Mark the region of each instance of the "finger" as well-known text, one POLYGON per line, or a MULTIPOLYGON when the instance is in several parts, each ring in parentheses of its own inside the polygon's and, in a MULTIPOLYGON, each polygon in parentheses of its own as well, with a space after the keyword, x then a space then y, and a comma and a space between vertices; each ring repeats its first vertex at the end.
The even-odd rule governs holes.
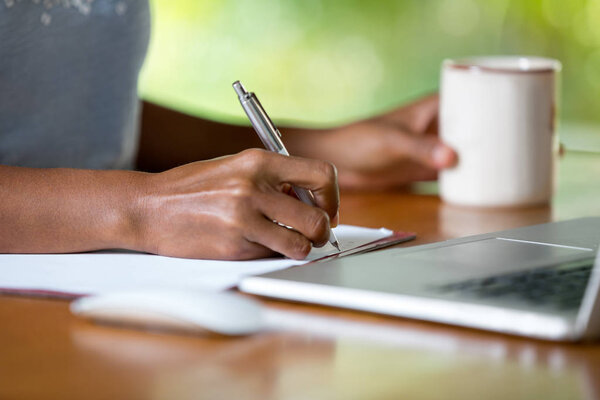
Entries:
POLYGON ((337 171, 333 164, 320 160, 316 160, 297 157, 290 157, 274 154, 274 157, 270 161, 270 165, 267 167, 275 180, 281 185, 286 183, 307 189, 312 191, 315 199, 315 205, 325 211, 330 219, 334 218, 339 208, 339 190, 337 180, 337 171))
POLYGON ((246 239, 244 244, 239 246, 235 251, 225 252, 223 259, 234 260, 250 260, 264 258, 274 257, 277 253, 273 251, 273 250, 258 243, 253 242, 246 239))
POLYGON ((379 119, 381 120, 403 128, 414 133, 423 133, 432 129, 437 122, 436 118, 439 111, 439 97, 437 93, 419 99, 403 106, 387 114, 385 114, 379 119))
POLYGON ((281 226, 257 215, 255 219, 250 223, 251 228, 247 235, 247 240, 258 244, 290 258, 299 259, 305 259, 311 249, 311 242, 301 234, 293 230, 281 226))
POLYGON ((409 158, 427 167, 439 170, 453 166, 457 160, 457 156, 454 150, 439 140, 436 136, 428 135, 418 136, 397 128, 382 125, 380 129, 387 129, 389 142, 391 150, 396 152, 398 158, 409 158))
POLYGON ((281 193, 265 193, 259 195, 258 203, 259 209, 268 220, 274 220, 291 227, 300 233, 309 240, 317 247, 326 244, 329 238, 330 226, 330 220, 327 214, 322 209, 305 204, 297 199, 281 193))
POLYGON ((409 162, 399 163, 395 169, 395 173, 380 174, 376 173, 364 173, 348 171, 341 172, 339 177, 340 187, 346 190, 355 190, 359 191, 370 190, 378 190, 376 191, 395 189, 403 187, 411 183, 419 181, 429 181, 437 179, 437 171, 423 166, 411 161, 409 162))

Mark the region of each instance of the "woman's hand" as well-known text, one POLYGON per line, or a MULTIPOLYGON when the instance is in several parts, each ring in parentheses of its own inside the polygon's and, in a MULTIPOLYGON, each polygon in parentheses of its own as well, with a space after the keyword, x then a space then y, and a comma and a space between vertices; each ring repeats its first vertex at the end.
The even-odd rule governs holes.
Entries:
POLYGON ((157 174, 148 174, 144 179, 138 203, 140 211, 135 213, 136 249, 163 255, 193 258, 232 259, 250 259, 270 256, 277 252, 298 260, 306 257, 312 245, 321 246, 327 243, 331 219, 336 223, 339 201, 336 171, 332 164, 322 161, 283 156, 262 150, 250 149, 235 155, 207 161, 192 163, 157 174), (309 189, 313 192, 318 207, 308 206, 288 194, 291 184, 309 189), (293 231, 272 221, 293 227, 293 231))
POLYGON ((452 149, 442 143, 437 136, 438 96, 432 95, 381 116, 333 129, 317 131, 288 129, 282 131, 292 153, 306 157, 328 160, 334 164, 338 170, 340 187, 345 188, 363 190, 369 189, 380 190, 390 189, 416 181, 435 179, 438 170, 452 166, 456 161, 456 155, 452 149))
POLYGON ((179 257, 223 259, 250 259, 280 253, 293 258, 305 258, 313 244, 321 247, 329 238, 330 217, 336 225, 339 199, 335 167, 328 162, 283 156, 254 148, 235 155, 202 162, 195 162, 160 173, 152 174, 130 171, 108 170, 42 169, 0 166, 0 253, 66 253, 121 248, 179 257), (291 184, 313 190, 317 207, 308 206, 288 194, 291 184), (291 230, 276 224, 273 220, 295 228, 291 230))

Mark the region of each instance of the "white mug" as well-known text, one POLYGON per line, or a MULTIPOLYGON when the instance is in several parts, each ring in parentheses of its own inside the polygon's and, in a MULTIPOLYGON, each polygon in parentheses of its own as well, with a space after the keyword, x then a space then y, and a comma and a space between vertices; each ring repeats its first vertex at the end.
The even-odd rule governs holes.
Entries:
POLYGON ((550 203, 554 189, 556 160, 558 152, 558 142, 556 132, 558 77, 562 65, 557 60, 535 57, 505 56, 493 56, 444 61, 442 67, 440 97, 440 138, 457 152, 458 160, 456 166, 440 173, 440 195, 444 201, 458 205, 491 207, 524 206, 550 203))

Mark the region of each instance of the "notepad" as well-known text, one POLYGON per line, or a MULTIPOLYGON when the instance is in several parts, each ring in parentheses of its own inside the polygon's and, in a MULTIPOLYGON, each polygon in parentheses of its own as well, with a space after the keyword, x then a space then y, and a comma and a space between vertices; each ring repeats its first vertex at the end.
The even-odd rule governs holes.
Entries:
POLYGON ((98 294, 108 292, 147 289, 186 289, 225 290, 236 286, 244 276, 261 274, 313 262, 331 257, 339 257, 391 245, 414 238, 414 234, 392 231, 384 228, 376 229, 345 225, 341 225, 334 229, 341 246, 340 254, 329 244, 321 248, 313 248, 306 260, 291 260, 283 257, 248 261, 223 261, 186 259, 160 256, 128 251, 105 251, 71 254, 22 254, 0 255, 0 292, 70 298, 90 294, 98 294))

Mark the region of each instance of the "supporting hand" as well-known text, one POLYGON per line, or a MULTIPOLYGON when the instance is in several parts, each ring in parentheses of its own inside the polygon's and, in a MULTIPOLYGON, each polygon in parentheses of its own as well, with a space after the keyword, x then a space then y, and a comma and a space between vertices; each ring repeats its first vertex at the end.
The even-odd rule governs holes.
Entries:
POLYGON ((305 130, 283 130, 291 152, 302 156, 327 160, 335 164, 338 170, 340 187, 360 190, 369 189, 381 190, 393 188, 416 181, 435 179, 438 170, 452 166, 456 161, 456 155, 453 150, 441 142, 437 136, 438 96, 432 95, 389 113, 373 118, 330 130, 315 131, 305 130))

